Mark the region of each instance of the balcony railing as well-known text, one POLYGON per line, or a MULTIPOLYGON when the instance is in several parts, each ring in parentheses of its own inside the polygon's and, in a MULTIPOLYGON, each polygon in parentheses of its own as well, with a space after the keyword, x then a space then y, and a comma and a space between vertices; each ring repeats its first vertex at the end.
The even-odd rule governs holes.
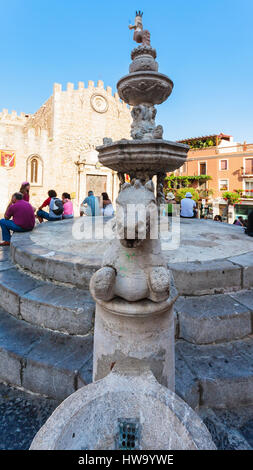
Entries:
POLYGON ((248 199, 250 199, 248 198, 253 199, 253 189, 249 189, 251 190, 243 190, 241 193, 241 197, 244 198, 248 199))

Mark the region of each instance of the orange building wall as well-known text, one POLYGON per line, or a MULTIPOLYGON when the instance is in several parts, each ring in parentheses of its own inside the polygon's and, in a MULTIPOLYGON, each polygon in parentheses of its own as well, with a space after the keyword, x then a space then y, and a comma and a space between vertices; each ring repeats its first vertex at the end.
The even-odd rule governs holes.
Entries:
POLYGON ((244 163, 244 155, 239 156, 235 155, 230 155, 226 153, 220 153, 217 155, 207 155, 206 150, 200 150, 198 151, 189 151, 186 163, 182 168, 183 169, 176 172, 184 176, 196 175, 200 175, 199 166, 200 163, 206 163, 206 174, 212 177, 212 180, 207 182, 207 188, 214 191, 213 198, 222 197, 222 191, 219 190, 219 179, 229 179, 228 188, 229 191, 233 191, 237 189, 243 189, 243 179, 242 175, 244 163), (228 160, 228 170, 220 170, 219 160, 228 160))

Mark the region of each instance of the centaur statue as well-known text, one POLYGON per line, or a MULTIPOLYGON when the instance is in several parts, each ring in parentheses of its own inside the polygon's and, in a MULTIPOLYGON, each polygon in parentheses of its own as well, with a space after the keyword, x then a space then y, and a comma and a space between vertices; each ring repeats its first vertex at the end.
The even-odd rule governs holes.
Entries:
POLYGON ((150 46, 150 32, 147 30, 143 30, 143 26, 142 21, 143 12, 139 11, 136 11, 135 24, 133 25, 129 25, 130 30, 135 29, 133 38, 137 43, 141 43, 144 45, 150 46))

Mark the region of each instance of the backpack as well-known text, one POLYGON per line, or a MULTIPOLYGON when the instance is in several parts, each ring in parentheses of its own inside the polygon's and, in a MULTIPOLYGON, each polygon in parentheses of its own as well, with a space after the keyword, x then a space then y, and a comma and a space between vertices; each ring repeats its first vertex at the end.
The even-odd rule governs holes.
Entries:
POLYGON ((63 201, 58 198, 54 198, 53 202, 54 202, 51 208, 52 212, 57 216, 58 216, 62 215, 63 211, 63 201))

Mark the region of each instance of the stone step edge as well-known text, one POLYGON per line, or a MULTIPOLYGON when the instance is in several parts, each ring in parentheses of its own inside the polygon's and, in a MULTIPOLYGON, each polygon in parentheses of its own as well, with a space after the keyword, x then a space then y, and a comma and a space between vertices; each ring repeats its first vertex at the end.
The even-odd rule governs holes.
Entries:
POLYGON ((206 262, 181 262, 173 263, 169 262, 168 266, 171 270, 173 274, 176 286, 181 295, 190 296, 198 296, 212 294, 216 294, 236 291, 253 287, 253 251, 232 257, 216 259, 206 262), (208 280, 207 285, 202 284, 205 274, 208 280))
MULTIPOLYGON (((76 287, 80 289, 88 289, 91 275, 99 269, 101 268, 101 264, 96 263, 92 263, 92 260, 87 259, 87 264, 78 263, 79 259, 76 255, 76 263, 73 263, 74 255, 71 260, 63 259, 57 259, 57 252, 54 258, 47 257, 39 254, 30 252, 26 245, 18 245, 17 241, 12 243, 10 249, 12 261, 22 269, 24 269, 35 275, 39 275, 41 279, 46 280, 56 281, 65 285, 76 287), (69 279, 67 283, 65 278, 69 279)), ((38 249, 43 250, 39 246, 38 249)), ((43 248, 45 252, 47 251, 43 248)))
MULTIPOLYGON (((250 308, 237 298, 233 298, 233 293, 218 294, 211 294, 215 297, 217 295, 223 295, 228 297, 233 300, 241 306, 245 308, 245 312, 237 313, 233 313, 229 315, 222 315, 215 317, 208 317, 208 315, 202 315, 200 319, 184 312, 180 312, 180 308, 175 305, 174 309, 175 331, 175 338, 179 340, 181 339, 191 344, 204 345, 219 344, 229 342, 234 340, 247 338, 248 336, 253 334, 253 303, 251 308, 250 308), (206 329, 208 329, 208 333, 205 342, 202 335, 202 341, 196 339, 196 326, 199 321, 202 321, 206 323, 206 329), (227 326, 226 337, 222 336, 219 327, 218 323, 220 320, 224 322, 225 329, 227 326), (191 325, 187 332, 187 323, 185 326, 184 321, 188 315, 191 325), (237 331, 232 332, 227 329, 233 325, 237 331), (241 328, 241 333, 238 335, 238 320, 241 328), (217 329, 217 333, 213 328, 215 325, 217 329), (193 339, 195 333, 195 342, 193 339), (242 324, 244 320, 244 325, 242 324)), ((241 292, 253 292, 253 289, 246 289, 248 290, 237 291, 237 295, 241 292)), ((190 296, 179 296, 183 299, 190 296)))
MULTIPOLYGON (((208 407, 219 408, 239 406, 253 405, 253 371, 249 371, 249 375, 242 374, 239 376, 237 374, 225 377, 217 374, 216 378, 210 377, 201 377, 197 376, 194 367, 194 357, 189 363, 189 354, 184 360, 183 352, 175 348, 176 368, 176 393, 194 409, 206 408, 208 407), (233 393, 236 397, 236 403, 233 398, 233 393)), ((218 347, 223 345, 228 348, 239 342, 245 344, 245 340, 249 339, 253 340, 253 335, 244 339, 232 341, 228 343, 224 343, 208 345, 196 345, 188 343, 193 349, 195 345, 198 349, 204 348, 208 346, 209 350, 212 348, 214 353, 218 347)), ((247 357, 244 356, 245 363, 248 364, 247 357)), ((183 340, 181 340, 177 343, 187 343, 183 340)), ((209 359, 207 358, 205 362, 207 367, 209 359)), ((233 353, 230 357, 233 362, 233 353)), ((236 358, 238 351, 234 357, 236 358)))
MULTIPOLYGON (((202 408, 206 408, 207 405, 203 406, 202 398, 203 390, 202 380, 192 378, 191 383, 189 383, 187 388, 182 386, 180 379, 176 369, 176 382, 175 393, 188 403, 194 410, 198 410, 202 408)), ((69 395, 63 391, 55 389, 55 393, 51 393, 47 394, 39 391, 37 383, 36 383, 35 387, 31 386, 28 388, 24 386, 22 378, 24 370, 27 364, 26 358, 24 358, 16 353, 7 350, 9 357, 15 356, 20 363, 20 369, 21 383, 19 383, 2 378, 1 371, 0 374, 0 382, 7 385, 36 395, 59 400, 64 400, 69 395)), ((78 370, 72 370, 66 371, 66 369, 59 370, 59 373, 64 373, 68 372, 72 373, 71 383, 70 385, 74 389, 70 392, 73 393, 80 388, 90 383, 92 381, 85 381, 82 372, 82 367, 78 370)), ((38 361, 32 361, 38 371, 42 368, 54 370, 51 364, 45 364, 38 361)), ((227 382, 230 388, 234 386, 229 379, 221 378, 216 382, 217 388, 227 382)), ((245 402, 242 396, 242 403, 236 403, 237 406, 246 405, 253 405, 253 394, 252 396, 252 400, 245 402)), ((212 403, 210 406, 219 408, 219 403, 212 403)), ((253 375, 248 377, 253 384, 253 375)), ((205 382, 212 383, 211 378, 205 382)), ((1 357, 2 348, 0 344, 0 355, 1 357)), ((184 368, 188 368, 188 366, 185 362, 184 368)), ((48 378, 50 381, 50 374, 48 374, 48 378)), ((243 379, 241 383, 246 383, 243 379)))
MULTIPOLYGON (((40 277, 34 276, 24 270, 19 268, 20 267, 14 264, 8 268, 4 270, 5 272, 14 269, 21 273, 28 278, 36 279, 42 284, 40 285, 28 290, 21 294, 14 289, 10 287, 0 283, 0 288, 7 292, 11 295, 15 296, 18 300, 18 311, 14 313, 15 312, 7 310, 8 306, 0 301, 0 307, 7 311, 7 313, 11 315, 15 318, 23 321, 30 325, 35 326, 39 328, 54 332, 71 336, 84 337, 89 334, 93 332, 94 326, 93 322, 88 330, 84 334, 72 333, 65 330, 52 329, 47 326, 36 323, 28 320, 22 316, 21 307, 22 302, 28 301, 26 297, 28 294, 32 292, 39 287, 48 286, 64 287, 64 289, 69 289, 72 295, 73 291, 78 288, 67 285, 61 286, 57 283, 49 281, 42 280, 40 277)), ((94 302, 91 296, 89 291, 77 289, 82 292, 87 292, 87 303, 94 307, 94 302)), ((39 299, 35 301, 41 305, 51 305, 56 309, 61 308, 61 306, 57 306, 52 303, 50 304, 50 299, 46 302, 40 301, 39 299)), ((29 302, 34 302, 32 300, 29 302)))
MULTIPOLYGON (((4 323, 10 323, 10 334, 0 337, 0 382, 15 387, 22 388, 29 392, 56 399, 65 399, 69 394, 73 393, 79 388, 91 382, 91 373, 89 373, 89 364, 92 359, 93 353, 92 338, 87 335, 85 348, 88 348, 88 354, 84 355, 83 347, 84 345, 82 341, 76 341, 76 338, 68 339, 63 334, 44 330, 43 332, 39 332, 39 329, 33 326, 25 325, 23 331, 16 327, 15 323, 21 321, 11 317, 7 312, 4 323), (47 359, 50 355, 50 344, 58 342, 60 350, 66 350, 66 356, 68 353, 68 349, 71 348, 73 354, 78 357, 78 367, 72 367, 60 361, 53 362, 47 359), (13 343, 15 335, 13 337, 13 326, 17 331, 19 338, 18 345, 13 343), (41 356, 41 345, 48 346, 41 356), (22 340, 20 342, 20 336, 23 332, 22 340), (34 334, 34 340, 30 340, 34 334)), ((54 361, 54 353, 51 352, 51 359, 54 361)))
MULTIPOLYGON (((0 381, 8 384, 12 386, 22 387, 26 390, 53 398, 60 399, 64 399, 83 385, 90 383, 91 377, 87 381, 87 373, 82 369, 92 357, 93 350, 91 346, 88 356, 77 370, 64 367, 61 368, 43 360, 39 361, 36 357, 36 348, 47 335, 56 339, 60 338, 64 341, 64 335, 57 333, 48 333, 44 331, 42 336, 37 337, 32 343, 29 343, 29 347, 24 354, 13 351, 11 347, 4 347, 0 338, 0 381), (50 392, 45 394, 45 386, 44 381, 37 380, 37 376, 41 374, 49 381, 50 392), (28 379, 29 386, 27 386, 27 376, 25 381, 24 376, 28 364, 31 370, 28 379), (58 383, 55 388, 55 383, 52 393, 51 382, 54 382, 54 374, 58 375, 58 383), (12 375, 16 373, 16 380, 8 379, 7 375, 9 371, 12 375), (59 380, 65 382, 63 388, 59 384, 59 380), (35 360, 30 354, 35 351, 35 360), (68 385, 68 390, 65 386, 68 385)), ((194 377, 194 373, 183 359, 181 352, 176 352, 177 365, 176 367, 176 393, 188 403, 194 409, 202 407, 203 384, 203 379, 194 377), (177 366, 181 359, 181 369, 177 366)), ((233 380, 220 377, 217 381, 216 386, 218 387, 228 383, 230 388, 233 386, 233 380)), ((248 378, 242 377, 242 383, 250 382, 249 386, 253 387, 253 372, 248 378)), ((26 330, 33 333, 39 329, 30 325, 26 330)), ((234 387, 238 386, 238 375, 234 381, 234 387)), ((212 383, 214 379, 208 379, 204 381, 208 384, 212 383)), ((10 322, 15 323, 20 321, 13 318, 10 322)), ((60 346, 66 348, 66 353, 68 350, 68 346, 60 346)), ((244 405, 244 398, 242 395, 241 399, 244 405)), ((252 399, 248 404, 253 403, 253 393, 252 399)), ((10 317, 8 313, 5 317, 10 317)), ((220 406, 216 402, 215 406, 220 406)), ((80 347, 77 343, 76 348, 80 347)), ((50 350, 46 353, 51 354, 50 350)), ((215 348, 215 344, 211 347, 215 348)))
MULTIPOLYGON (((239 290, 246 288, 253 287, 253 256, 251 261, 246 262, 245 257, 247 253, 233 257, 222 258, 206 262, 188 262, 168 263, 168 267, 173 271, 177 287, 181 295, 203 295, 207 294, 229 292, 239 290), (199 281, 203 281, 203 274, 206 265, 206 271, 210 271, 209 276, 208 286, 203 285, 199 289, 199 281), (189 274, 195 274, 194 278, 187 286, 187 280, 189 280, 189 274), (217 272, 220 276, 217 282, 217 272)), ((87 289, 92 274, 101 267, 101 262, 95 262, 91 259, 87 258, 86 263, 82 263, 78 257, 76 257, 76 263, 72 263, 74 258, 66 254, 65 259, 61 259, 62 254, 56 252, 56 256, 52 258, 45 256, 47 250, 41 246, 36 246, 38 253, 29 251, 32 242, 23 241, 19 239, 14 239, 11 248, 11 256, 14 262, 21 267, 29 270, 35 274, 39 274, 45 278, 65 282, 67 276, 69 283, 82 289, 85 285, 87 289)), ((249 260, 251 252, 249 252, 249 260)))

